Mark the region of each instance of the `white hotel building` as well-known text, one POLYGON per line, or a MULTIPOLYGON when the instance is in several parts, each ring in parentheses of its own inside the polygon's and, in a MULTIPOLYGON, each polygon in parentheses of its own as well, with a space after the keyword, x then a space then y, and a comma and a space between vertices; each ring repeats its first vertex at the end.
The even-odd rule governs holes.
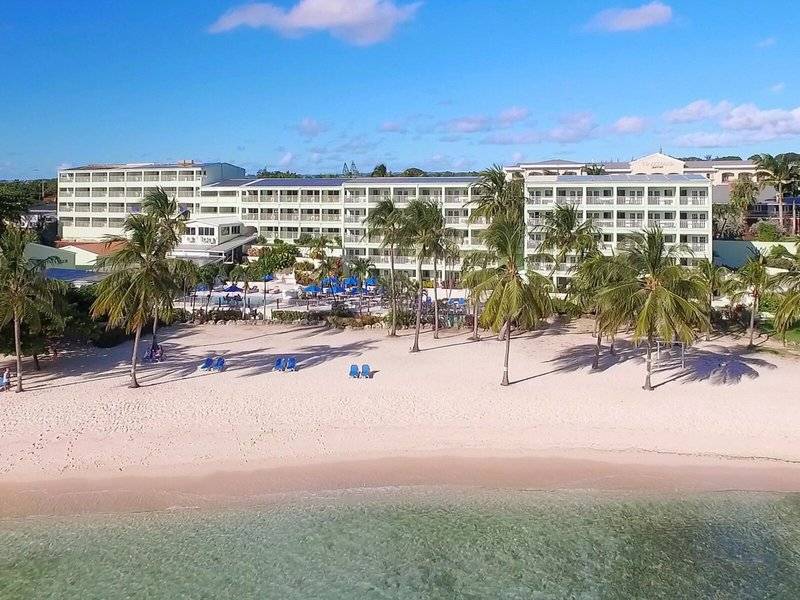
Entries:
MULTIPOLYGON (((381 271, 389 268, 388 255, 362 222, 380 198, 391 197, 402 207, 412 198, 425 198, 439 202, 448 225, 457 231, 462 250, 482 249, 481 235, 486 223, 469 223, 470 209, 468 203, 476 194, 477 177, 386 177, 268 179, 245 176, 244 169, 225 163, 183 163, 171 164, 92 165, 59 171, 58 216, 63 240, 96 241, 111 233, 120 233, 125 215, 140 212, 143 195, 157 186, 176 197, 182 208, 189 211, 192 225, 175 253, 202 262, 231 259, 259 237, 291 242, 303 234, 341 236, 345 257, 368 256, 381 271)), ((562 161, 523 164, 506 168, 510 176, 523 177, 526 193, 525 217, 531 231, 525 247, 533 267, 544 273, 552 272, 552 266, 536 255, 540 226, 545 214, 559 204, 573 204, 601 230, 604 252, 623 246, 627 237, 646 226, 660 225, 673 243, 686 243, 694 253, 685 257, 687 264, 699 258, 711 258, 711 195, 718 171, 698 172, 666 155, 654 155, 628 163, 608 164, 608 175, 584 175, 587 164, 562 161)), ((415 265, 411 256, 399 256, 395 260, 397 268, 413 273, 415 265)), ((557 282, 567 274, 565 266, 554 275, 557 282)), ((733 166, 725 172, 737 172, 733 166)))

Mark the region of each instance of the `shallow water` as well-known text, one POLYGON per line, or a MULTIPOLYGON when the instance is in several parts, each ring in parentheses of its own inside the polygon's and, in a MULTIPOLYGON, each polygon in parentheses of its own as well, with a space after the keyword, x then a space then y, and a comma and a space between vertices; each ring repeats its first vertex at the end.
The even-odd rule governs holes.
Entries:
POLYGON ((342 598, 800 598, 800 494, 717 493, 660 499, 652 495, 576 492, 475 491, 407 488, 317 495, 224 510, 178 510, 147 513, 29 518, 0 521, 0 598, 342 598))

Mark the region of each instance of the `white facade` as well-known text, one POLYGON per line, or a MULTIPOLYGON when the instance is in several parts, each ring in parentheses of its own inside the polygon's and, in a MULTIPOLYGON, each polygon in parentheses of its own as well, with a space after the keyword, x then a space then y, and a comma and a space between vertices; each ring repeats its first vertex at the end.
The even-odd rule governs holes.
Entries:
MULTIPOLYGON (((380 240, 371 235, 364 221, 379 199, 390 196, 401 208, 414 198, 425 198, 439 202, 447 225, 455 230, 462 250, 482 250, 481 234, 488 224, 482 222, 470 223, 470 201, 476 197, 477 177, 387 177, 268 179, 244 176, 244 170, 225 164, 202 165, 187 163, 180 165, 155 165, 95 166, 59 172, 59 216, 63 239, 98 240, 110 233, 120 234, 125 214, 141 211, 141 198, 156 185, 175 195, 182 208, 190 212, 189 230, 174 255, 204 260, 227 256, 228 247, 243 240, 222 240, 217 229, 213 235, 200 235, 198 227, 242 225, 240 235, 255 239, 256 234, 270 241, 279 239, 292 243, 303 234, 341 236, 345 258, 368 257, 381 271, 389 268, 388 250, 380 248, 380 240)), ((694 257, 711 258, 711 180, 701 175, 662 175, 642 176, 623 174, 600 176, 581 175, 583 164, 548 160, 549 167, 563 172, 557 175, 541 175, 531 164, 508 168, 509 176, 523 176, 526 195, 525 216, 530 232, 525 251, 542 273, 549 273, 552 266, 536 260, 539 225, 547 212, 560 203, 573 204, 600 229, 604 249, 609 251, 624 246, 626 236, 649 225, 660 225, 675 243, 687 243, 694 251, 694 257)), ((416 265, 411 255, 402 255, 395 258, 395 267, 413 274, 416 265)), ((432 265, 427 264, 424 275, 429 278, 432 265)), ((447 271, 457 270, 458 265, 449 265, 447 271)), ((564 268, 554 278, 566 276, 564 268)))

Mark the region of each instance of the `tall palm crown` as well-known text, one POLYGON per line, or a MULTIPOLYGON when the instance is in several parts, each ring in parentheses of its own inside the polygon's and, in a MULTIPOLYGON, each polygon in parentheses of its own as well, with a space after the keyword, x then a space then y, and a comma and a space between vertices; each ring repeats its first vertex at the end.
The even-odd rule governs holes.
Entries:
POLYGON ((404 245, 406 227, 405 220, 405 212, 396 205, 391 198, 381 198, 375 207, 370 210, 363 223, 367 226, 370 235, 380 236, 380 247, 389 250, 390 270, 390 286, 391 320, 389 332, 390 337, 396 335, 397 311, 397 302, 398 290, 396 285, 395 258, 396 252, 404 245))
POLYGON ((705 299, 704 307, 708 320, 708 333, 710 336, 712 325, 712 306, 714 296, 725 293, 730 290, 731 279, 729 279, 730 271, 726 268, 717 264, 707 259, 702 259, 693 272, 698 281, 702 286, 705 299))
POLYGON ((588 254, 597 248, 600 233, 590 220, 583 221, 579 210, 573 205, 558 205, 552 210, 547 213, 542 224, 539 228, 543 235, 539 248, 539 252, 551 256, 556 266, 563 263, 568 253, 577 255, 579 262, 588 254))
POLYGON ((497 260, 497 265, 488 267, 479 277, 481 281, 473 288, 477 294, 487 292, 489 296, 480 318, 483 325, 495 331, 506 328, 506 347, 503 374, 501 385, 508 385, 508 361, 511 337, 511 330, 514 325, 527 329, 535 328, 538 323, 552 313, 551 286, 549 279, 531 272, 526 279, 521 272, 521 264, 518 250, 526 234, 526 228, 523 222, 510 216, 499 215, 487 229, 484 236, 484 243, 497 260))
POLYGON ((188 215, 187 211, 181 211, 177 202, 174 197, 170 198, 162 188, 158 187, 145 195, 142 202, 142 212, 152 216, 158 221, 161 233, 164 237, 163 246, 169 251, 180 242, 180 236, 184 230, 188 215))
POLYGON ((750 312, 749 335, 749 347, 754 346, 755 318, 759 311, 760 303, 764 296, 780 289, 780 279, 770 273, 768 269, 770 260, 767 255, 755 252, 736 273, 731 283, 732 301, 739 301, 746 296, 750 297, 752 303, 750 312))
POLYGON ((678 264, 679 253, 688 251, 685 246, 677 245, 668 248, 663 232, 658 228, 650 228, 631 236, 625 257, 625 262, 617 275, 621 280, 598 293, 598 301, 602 309, 602 323, 604 328, 618 329, 626 323, 632 325, 634 342, 645 340, 647 344, 646 375, 644 389, 651 390, 652 347, 657 338, 668 340, 676 339, 688 344, 694 339, 696 329, 705 327, 707 319, 700 304, 703 298, 703 285, 678 264))
POLYGON ((17 370, 17 391, 22 392, 21 324, 26 323, 32 332, 38 332, 41 328, 42 317, 46 317, 58 324, 63 322, 55 307, 57 300, 65 291, 61 285, 55 281, 46 279, 44 272, 47 267, 57 263, 55 256, 47 259, 29 259, 24 253, 25 247, 28 243, 37 242, 37 237, 33 233, 12 224, 7 226, 0 237, 0 328, 13 321, 17 370))
POLYGON ((760 188, 759 184, 750 177, 744 177, 736 180, 730 187, 730 203, 737 211, 740 215, 745 215, 757 198, 760 188))
POLYGON ((782 293, 774 318, 775 329, 782 335, 800 319, 800 251, 793 253, 783 246, 775 246, 768 257, 768 264, 782 270, 774 275, 775 287, 779 289, 782 293))
POLYGON ((478 182, 473 185, 473 197, 469 204, 472 208, 469 220, 473 222, 481 218, 490 222, 500 215, 504 215, 509 218, 523 220, 524 210, 524 187, 521 179, 513 177, 509 178, 502 166, 496 164, 491 167, 480 172, 478 182))
POLYGON ((772 185, 776 191, 776 200, 778 204, 780 225, 784 226, 783 215, 783 195, 787 188, 795 184, 800 178, 800 168, 797 163, 792 161, 785 155, 774 156, 769 154, 764 153, 758 155, 755 160, 758 175, 762 184, 772 185))
POLYGON ((148 214, 128 215, 122 230, 128 236, 110 239, 124 242, 120 248, 111 254, 98 258, 97 267, 111 271, 109 275, 97 284, 97 297, 92 306, 92 315, 96 318, 106 316, 110 327, 123 326, 129 332, 135 332, 131 374, 131 387, 138 387, 136 376, 136 362, 139 338, 143 327, 159 310, 168 311, 171 307, 175 289, 168 262, 162 258, 172 247, 158 219, 148 214))
POLYGON ((364 257, 353 257, 348 264, 348 272, 352 275, 356 276, 364 280, 374 273, 375 269, 375 264, 370 258, 364 257))

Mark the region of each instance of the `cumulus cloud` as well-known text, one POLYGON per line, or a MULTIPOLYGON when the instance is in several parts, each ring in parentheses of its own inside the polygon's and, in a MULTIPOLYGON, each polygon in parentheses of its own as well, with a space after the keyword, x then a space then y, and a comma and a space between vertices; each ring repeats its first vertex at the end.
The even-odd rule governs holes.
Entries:
POLYGON ((773 46, 777 43, 777 39, 774 37, 768 37, 758 41, 755 45, 758 48, 765 48, 773 46))
POLYGON ((504 124, 511 124, 523 121, 529 117, 529 109, 518 106, 513 106, 501 111, 498 121, 504 124))
POLYGON ((646 121, 643 117, 635 116, 623 116, 616 120, 612 127, 613 131, 619 134, 635 134, 643 132, 647 125, 646 121))
POLYGON ((697 100, 682 107, 668 111, 664 116, 669 123, 688 123, 711 119, 726 114, 732 107, 731 102, 723 101, 715 104, 707 100, 697 100))
POLYGON ((519 106, 511 106, 501 111, 496 115, 473 115, 454 118, 444 121, 439 124, 439 129, 444 131, 449 134, 465 134, 490 131, 507 128, 526 120, 529 116, 530 112, 527 108, 519 106))
POLYGON ((300 134, 306 137, 314 137, 322 133, 328 129, 327 125, 309 117, 305 117, 295 127, 300 134))
POLYGON ((547 133, 547 139, 561 143, 573 143, 585 140, 593 135, 597 127, 594 117, 591 112, 576 112, 564 116, 559 119, 559 124, 551 129, 547 133))
POLYGON ((379 131, 383 132, 396 133, 407 133, 407 127, 402 123, 398 121, 385 121, 379 125, 379 131))
POLYGON ((654 1, 635 8, 626 9, 616 8, 604 10, 593 17, 587 25, 587 29, 612 32, 636 31, 667 24, 672 20, 673 13, 671 7, 659 1, 654 1))
POLYGON ((481 143, 497 145, 520 145, 540 142, 544 138, 543 133, 531 130, 526 131, 521 131, 517 132, 505 131, 494 133, 483 139, 481 143))
POLYGON ((800 136, 800 107, 789 109, 762 109, 751 102, 731 107, 722 114, 718 115, 715 120, 716 129, 712 131, 687 132, 678 137, 677 142, 680 146, 714 147, 728 146, 746 143, 755 143, 800 136))
POLYGON ((770 86, 769 90, 774 93, 780 93, 784 91, 785 87, 785 83, 783 82, 779 82, 770 86))
POLYGON ((311 32, 326 31, 336 37, 354 45, 366 46, 389 39, 399 25, 413 18, 420 6, 420 2, 399 5, 395 0, 299 0, 295 5, 288 9, 269 3, 258 2, 240 5, 221 15, 209 28, 210 33, 220 33, 243 27, 271 29, 285 36, 297 36, 311 32))

